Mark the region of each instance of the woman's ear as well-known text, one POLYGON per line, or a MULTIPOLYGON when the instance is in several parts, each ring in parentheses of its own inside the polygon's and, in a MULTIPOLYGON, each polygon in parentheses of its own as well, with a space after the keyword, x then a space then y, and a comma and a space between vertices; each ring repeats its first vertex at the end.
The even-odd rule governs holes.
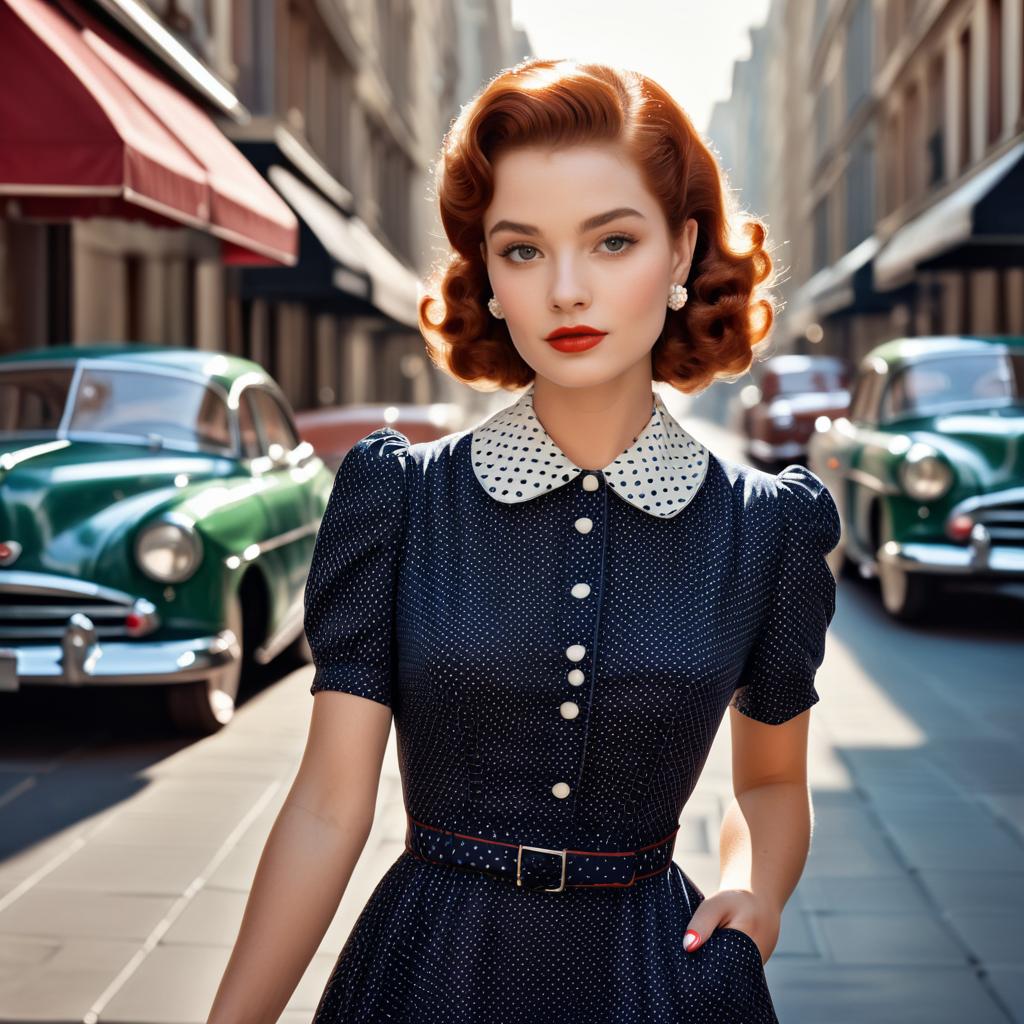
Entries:
POLYGON ((695 218, 689 218, 679 235, 674 250, 676 259, 673 267, 672 276, 673 281, 684 282, 689 274, 698 234, 698 224, 695 218))

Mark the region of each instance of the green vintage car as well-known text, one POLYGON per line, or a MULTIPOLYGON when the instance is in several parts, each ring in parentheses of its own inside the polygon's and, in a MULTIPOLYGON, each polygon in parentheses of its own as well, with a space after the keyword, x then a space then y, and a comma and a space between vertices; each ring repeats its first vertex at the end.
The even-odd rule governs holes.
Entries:
POLYGON ((894 339, 871 350, 858 365, 849 415, 822 424, 809 445, 808 465, 828 484, 843 518, 843 538, 832 554, 834 572, 857 571, 864 577, 878 576, 883 606, 895 619, 912 620, 925 616, 934 597, 944 590, 996 592, 1024 597, 1024 337, 936 336, 894 339))
POLYGON ((255 362, 222 353, 133 344, 38 349, 0 357, 0 691, 22 687, 159 684, 172 718, 183 731, 203 734, 218 730, 232 718, 244 665, 268 663, 286 650, 309 659, 302 624, 304 583, 333 478, 310 444, 299 439, 287 401, 274 380, 255 362))

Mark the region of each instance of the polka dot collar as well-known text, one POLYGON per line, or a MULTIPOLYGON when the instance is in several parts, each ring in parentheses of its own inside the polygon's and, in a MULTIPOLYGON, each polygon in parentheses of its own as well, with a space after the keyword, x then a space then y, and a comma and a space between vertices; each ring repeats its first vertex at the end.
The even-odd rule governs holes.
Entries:
MULTIPOLYGON (((472 430, 471 453, 474 474, 485 491, 496 500, 506 504, 521 503, 566 484, 585 471, 570 460, 555 443, 535 415, 533 407, 534 384, 518 400, 488 418, 472 430)), ((612 492, 635 507, 659 518, 673 518, 694 498, 707 473, 708 450, 685 430, 669 412, 659 394, 654 391, 651 418, 643 430, 625 451, 600 471, 612 492)))

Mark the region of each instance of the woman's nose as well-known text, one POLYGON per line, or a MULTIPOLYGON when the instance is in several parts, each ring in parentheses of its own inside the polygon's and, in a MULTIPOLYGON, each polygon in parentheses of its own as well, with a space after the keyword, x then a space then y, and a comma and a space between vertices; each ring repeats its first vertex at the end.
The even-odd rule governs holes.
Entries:
POLYGON ((588 305, 590 300, 590 292, 589 287, 575 261, 570 257, 557 262, 555 276, 551 286, 550 301, 554 308, 564 309, 577 308, 588 305))

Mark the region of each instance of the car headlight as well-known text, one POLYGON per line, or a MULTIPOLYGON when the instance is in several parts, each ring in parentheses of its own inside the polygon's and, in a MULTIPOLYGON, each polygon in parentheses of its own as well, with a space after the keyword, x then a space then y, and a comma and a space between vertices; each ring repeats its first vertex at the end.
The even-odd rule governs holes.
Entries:
POLYGON ((900 482, 908 495, 915 500, 924 502, 937 500, 947 493, 953 483, 953 472, 949 465, 933 447, 920 442, 912 445, 907 451, 899 467, 900 482))
POLYGON ((191 577, 200 565, 202 557, 202 543, 191 522, 184 517, 172 515, 156 521, 141 530, 137 536, 135 544, 135 557, 138 565, 150 578, 163 583, 179 583, 191 577))

